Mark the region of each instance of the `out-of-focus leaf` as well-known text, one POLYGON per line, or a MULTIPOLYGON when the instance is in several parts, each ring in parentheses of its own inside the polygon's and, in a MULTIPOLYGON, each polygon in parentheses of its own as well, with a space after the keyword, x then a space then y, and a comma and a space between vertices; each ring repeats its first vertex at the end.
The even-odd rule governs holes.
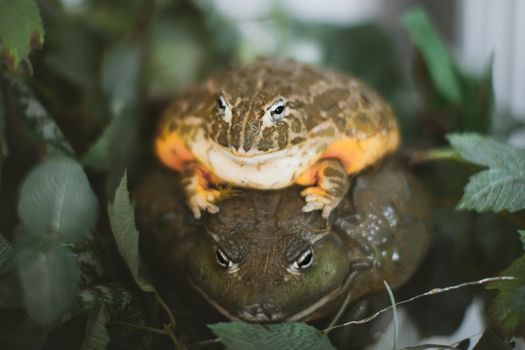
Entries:
POLYGON ((320 331, 313 327, 303 323, 293 322, 278 324, 262 325, 243 323, 245 322, 231 322, 227 323, 220 323, 207 325, 219 338, 228 350, 297 349, 335 349, 326 335, 323 335, 320 331))
POLYGON ((109 171, 106 181, 108 197, 112 198, 114 192, 120 181, 121 176, 125 169, 133 168, 135 162, 139 159, 144 149, 138 136, 139 132, 139 112, 141 99, 139 93, 143 66, 139 47, 136 43, 127 42, 114 47, 105 54, 102 67, 103 90, 110 103, 111 109, 111 121, 99 138, 90 148, 83 158, 84 164, 100 171, 109 171))
POLYGON ((489 308, 489 316, 491 321, 499 332, 506 338, 517 336, 525 337, 525 255, 515 261, 505 270, 499 275, 504 276, 512 276, 516 279, 510 280, 496 281, 488 284, 486 288, 500 291, 494 299, 493 299, 489 308))
POLYGON ((108 210, 112 231, 120 254, 124 260, 137 284, 144 292, 152 292, 156 290, 151 283, 146 277, 139 255, 139 233, 135 225, 135 215, 133 206, 131 204, 127 187, 127 175, 125 173, 121 180, 120 184, 116 190, 114 202, 108 206, 108 210))
POLYGON ((471 177, 465 189, 464 195, 456 208, 461 209, 473 209, 479 211, 496 211, 506 210, 513 212, 525 208, 525 151, 521 150, 486 137, 470 133, 452 134, 447 136, 450 143, 457 152, 465 159, 477 164, 490 167, 490 169, 479 172, 471 177))
POLYGON ((112 111, 114 115, 118 115, 126 105, 135 104, 137 103, 139 83, 140 63, 140 52, 138 47, 125 44, 121 44, 108 52, 104 57, 102 69, 102 81, 105 94, 110 98, 112 111))
POLYGON ((106 306, 102 304, 90 312, 87 322, 86 326, 84 339, 80 350, 102 350, 107 349, 110 341, 110 337, 106 325, 110 318, 109 312, 106 306))
POLYGON ((137 47, 123 44, 112 49, 105 55, 102 70, 102 78, 105 95, 109 98, 111 107, 111 121, 97 141, 93 144, 83 158, 83 163, 100 171, 106 171, 113 170, 120 175, 124 169, 130 154, 137 154, 136 145, 136 139, 137 115, 136 111, 139 100, 138 92, 139 86, 140 62, 140 53, 137 47))
POLYGON ((57 240, 50 242, 43 242, 44 247, 31 247, 21 252, 17 259, 17 269, 22 288, 24 304, 31 318, 43 325, 50 325, 59 320, 62 315, 70 308, 74 299, 79 282, 80 274, 77 264, 72 254, 62 247, 57 240))
POLYGON ((25 123, 31 131, 39 138, 59 150, 63 151, 65 154, 72 155, 74 151, 66 140, 63 134, 52 118, 34 95, 32 91, 20 80, 11 76, 7 79, 15 95, 17 104, 20 114, 23 118, 25 123))
POLYGON ((323 31, 320 42, 325 47, 326 64, 340 71, 346 72, 363 80, 376 89, 390 101, 399 93, 404 83, 402 78, 401 67, 392 39, 384 29, 377 25, 365 24, 346 28, 329 27, 323 31))
POLYGON ((421 8, 416 8, 408 12, 403 18, 403 22, 404 26, 409 33, 412 40, 423 56, 435 85, 439 92, 450 101, 456 103, 460 103, 461 93, 453 62, 446 49, 433 27, 430 20, 421 8))
POLYGON ((485 133, 488 131, 491 125, 491 119, 493 111, 494 101, 493 78, 493 60, 490 60, 484 72, 480 77, 472 76, 459 72, 458 75, 460 81, 462 94, 460 109, 457 118, 457 129, 460 131, 473 131, 485 133))
POLYGON ((204 53, 201 47, 198 45, 199 39, 191 29, 178 22, 176 23, 170 18, 166 18, 155 23, 152 35, 152 49, 151 57, 148 68, 148 83, 151 95, 156 96, 170 96, 186 87, 196 79, 200 65, 204 59, 204 53))
POLYGON ((15 67, 21 59, 27 56, 32 48, 39 48, 43 45, 44 39, 44 31, 40 15, 39 10, 34 0, 0 0, 0 53, 4 56, 11 66, 15 67))
POLYGON ((16 307, 20 307, 22 304, 22 292, 18 276, 13 270, 8 272, 4 272, 0 277, 0 307, 11 308, 16 307))
POLYGON ((85 237, 93 228, 96 222, 98 214, 98 204, 96 196, 92 191, 88 180, 81 166, 73 160, 65 158, 47 160, 33 168, 22 185, 18 207, 18 212, 25 229, 36 236, 51 233, 59 234, 65 241, 76 241, 85 237))
POLYGON ((521 242, 522 242, 523 248, 525 252, 525 230, 518 230, 521 242))

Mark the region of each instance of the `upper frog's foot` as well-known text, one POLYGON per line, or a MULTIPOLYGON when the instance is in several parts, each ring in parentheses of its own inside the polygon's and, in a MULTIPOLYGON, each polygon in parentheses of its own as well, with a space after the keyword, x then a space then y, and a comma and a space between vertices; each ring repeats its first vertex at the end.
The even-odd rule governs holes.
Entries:
POLYGON ((195 218, 198 219, 201 217, 201 209, 213 214, 218 212, 219 208, 214 203, 221 197, 221 191, 215 189, 211 189, 208 187, 210 175, 196 163, 189 163, 183 173, 182 183, 186 196, 188 205, 192 211, 195 218))
POLYGON ((306 205, 302 207, 302 212, 308 212, 316 210, 322 210, 322 218, 328 218, 332 210, 336 208, 344 196, 339 196, 333 195, 328 192, 317 186, 305 188, 300 194, 305 197, 306 205))
POLYGON ((309 212, 315 210, 322 210, 322 218, 328 218, 332 210, 336 208, 348 190, 349 184, 349 179, 342 164, 338 160, 332 159, 323 159, 317 163, 311 171, 315 173, 318 179, 317 186, 308 187, 301 192, 301 195, 305 197, 306 204, 302 209, 303 212, 309 212))
POLYGON ((201 216, 201 210, 209 211, 207 212, 214 214, 219 211, 219 207, 213 203, 219 198, 220 193, 216 190, 201 190, 196 193, 188 197, 188 204, 193 213, 194 217, 198 220, 201 216))

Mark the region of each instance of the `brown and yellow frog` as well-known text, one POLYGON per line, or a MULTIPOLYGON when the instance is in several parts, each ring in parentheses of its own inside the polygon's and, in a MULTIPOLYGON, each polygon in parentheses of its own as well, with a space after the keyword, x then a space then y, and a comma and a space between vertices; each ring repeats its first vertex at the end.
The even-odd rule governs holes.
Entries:
POLYGON ((322 316, 338 307, 350 293, 350 302, 366 294, 384 289, 383 279, 393 287, 400 285, 413 274, 426 252, 429 239, 428 229, 429 215, 427 197, 414 178, 394 162, 387 161, 383 166, 370 168, 356 176, 353 187, 327 221, 317 211, 306 213, 301 210, 303 203, 299 187, 295 186, 278 191, 243 190, 243 195, 221 201, 219 214, 203 216, 203 220, 195 221, 185 213, 182 196, 172 196, 177 190, 176 174, 168 172, 156 172, 144 180, 134 196, 137 207, 137 217, 146 256, 160 263, 163 281, 169 280, 175 269, 182 269, 195 289, 218 310, 230 319, 239 319, 251 322, 274 322, 311 319, 322 316))
POLYGON ((216 202, 222 193, 213 185, 226 184, 257 189, 280 189, 295 184, 308 187, 300 193, 307 203, 301 209, 305 212, 320 210, 325 219, 342 199, 349 186, 348 174, 355 174, 399 147, 400 140, 398 124, 390 106, 366 85, 356 79, 312 66, 291 61, 261 60, 240 68, 216 74, 206 81, 191 88, 168 108, 160 123, 155 143, 156 153, 163 163, 183 174, 183 184, 190 208, 197 219, 201 216, 201 209, 215 214, 220 209, 216 202))

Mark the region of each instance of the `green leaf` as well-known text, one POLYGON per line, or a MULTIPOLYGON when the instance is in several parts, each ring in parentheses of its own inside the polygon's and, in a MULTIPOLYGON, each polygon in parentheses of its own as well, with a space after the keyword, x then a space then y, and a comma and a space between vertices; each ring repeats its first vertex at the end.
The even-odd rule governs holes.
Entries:
POLYGON ((21 252, 17 259, 17 269, 23 293, 24 304, 30 317, 42 325, 51 325, 59 320, 62 315, 69 309, 74 301, 80 278, 80 271, 72 254, 64 248, 60 246, 60 242, 55 241, 51 243, 43 242, 44 247, 30 247, 21 252))
POLYGON ((524 252, 525 250, 525 230, 518 230, 518 231, 520 238, 521 241, 523 246, 524 252))
POLYGON ((30 233, 36 235, 51 234, 51 233, 60 235, 62 239, 69 241, 76 241, 85 237, 93 228, 96 222, 98 214, 98 204, 97 199, 81 166, 73 160, 66 158, 47 159, 32 169, 22 185, 18 207, 18 213, 25 229, 30 233))
POLYGON ((90 312, 86 326, 84 339, 80 350, 102 350, 107 349, 110 341, 110 337, 106 326, 110 318, 109 312, 106 305, 102 304, 90 312))
POLYGON ((505 270, 499 275, 504 276, 512 276, 516 278, 512 280, 506 280, 493 282, 487 285, 486 289, 499 290, 497 296, 493 299, 489 308, 489 315, 490 319, 497 329, 505 338, 509 338, 513 336, 525 336, 525 255, 524 255, 515 261, 505 270))
POLYGON ((488 132, 490 128, 493 111, 494 103, 493 76, 493 58, 488 63, 484 72, 481 76, 472 76, 458 71, 462 93, 461 104, 457 113, 456 120, 457 118, 456 126, 459 131, 472 131, 484 133, 488 132))
POLYGON ((506 210, 513 212, 525 208, 525 152, 521 150, 499 142, 490 138, 471 133, 449 134, 447 138, 454 149, 465 159, 479 165, 490 167, 490 169, 479 172, 471 177, 465 189, 464 196, 458 204, 457 209, 473 209, 479 211, 492 211, 496 212, 506 210))
POLYGON ((140 258, 139 251, 139 233, 135 224, 135 215, 133 206, 131 204, 127 187, 127 175, 125 172, 115 193, 115 198, 113 204, 108 205, 108 210, 112 231, 120 254, 124 260, 137 284, 144 292, 152 292, 156 290, 151 283, 146 277, 140 258))
POLYGON ((421 8, 417 8, 409 11, 403 18, 403 23, 412 40, 421 53, 425 61, 432 79, 438 90, 442 95, 452 102, 459 103, 461 95, 460 86, 455 71, 454 64, 445 47, 439 37, 436 33, 430 20, 421 8))
POLYGON ((220 323, 207 325, 219 338, 228 350, 251 350, 280 349, 335 349, 330 342, 328 337, 315 328, 303 323, 293 322, 277 324, 264 325, 250 324, 242 322, 231 322, 227 323, 220 323))
POLYGON ((39 48, 43 45, 44 39, 44 31, 40 15, 39 10, 34 0, 0 0, 0 51, 6 58, 10 65, 14 67, 18 65, 19 61, 27 56, 32 48, 39 48))
POLYGON ((73 155, 74 151, 65 138, 62 132, 53 119, 49 114, 27 85, 23 81, 12 76, 10 76, 6 79, 15 96, 17 108, 24 122, 32 133, 39 139, 43 141, 67 155, 73 155))

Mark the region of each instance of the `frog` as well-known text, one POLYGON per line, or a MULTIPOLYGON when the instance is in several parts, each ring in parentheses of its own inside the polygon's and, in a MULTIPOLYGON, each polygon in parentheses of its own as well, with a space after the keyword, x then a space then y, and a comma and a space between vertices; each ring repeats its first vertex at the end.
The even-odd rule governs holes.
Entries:
POLYGON ((416 179, 396 162, 388 161, 357 174, 352 187, 328 220, 323 219, 320 211, 304 212, 300 186, 293 186, 277 191, 243 189, 243 195, 221 201, 219 214, 205 214, 201 220, 196 220, 188 213, 184 214, 182 199, 177 199, 169 193, 175 190, 173 174, 167 171, 145 179, 141 188, 134 192, 138 227, 141 233, 141 245, 147 261, 161 263, 154 269, 162 272, 161 281, 177 280, 170 277, 174 270, 182 270, 192 288, 228 319, 257 323, 315 320, 332 313, 346 300, 350 303, 362 297, 385 289, 383 280, 392 288, 402 285, 416 271, 428 248, 430 235, 430 212, 428 196, 416 179))
POLYGON ((295 184, 305 187, 301 193, 305 201, 302 210, 306 212, 321 210, 323 218, 327 218, 344 196, 350 185, 350 177, 398 149, 400 142, 399 126, 392 108, 380 95, 362 81, 330 70, 291 60, 262 59, 241 67, 216 73, 208 79, 189 88, 167 108, 158 125, 154 149, 160 161, 168 167, 182 174, 185 193, 195 218, 200 218, 203 210, 213 214, 219 211, 218 200, 224 197, 224 185, 257 189, 278 190, 295 184))

